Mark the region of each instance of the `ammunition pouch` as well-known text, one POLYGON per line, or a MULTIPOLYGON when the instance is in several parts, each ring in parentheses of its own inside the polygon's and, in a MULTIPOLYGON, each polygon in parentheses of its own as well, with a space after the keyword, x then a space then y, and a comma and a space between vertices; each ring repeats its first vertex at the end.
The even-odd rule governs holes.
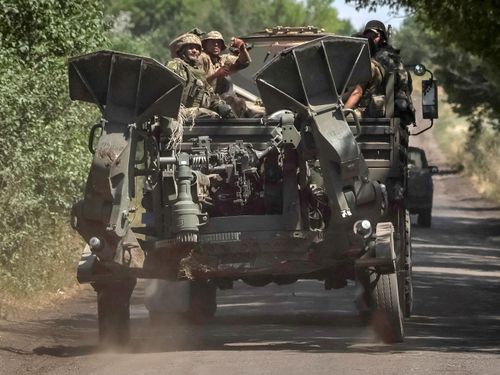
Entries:
POLYGON ((186 90, 186 97, 184 102, 187 107, 199 107, 208 108, 210 103, 210 96, 206 89, 204 84, 202 80, 196 78, 188 81, 188 87, 186 90))
POLYGON ((368 95, 362 98, 359 107, 359 111, 362 115, 362 117, 373 118, 377 118, 384 117, 385 115, 386 100, 386 96, 382 94, 378 95, 368 95))
POLYGON ((385 95, 373 95, 370 100, 365 112, 365 117, 384 117, 385 115, 385 105, 386 99, 385 95))

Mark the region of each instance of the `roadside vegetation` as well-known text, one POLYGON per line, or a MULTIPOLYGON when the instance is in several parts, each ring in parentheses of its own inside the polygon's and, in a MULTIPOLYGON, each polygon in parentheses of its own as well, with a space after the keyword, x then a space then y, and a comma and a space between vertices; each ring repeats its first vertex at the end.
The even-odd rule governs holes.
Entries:
POLYGON ((36 0, 32 1, 7 1, 0 4, 0 188, 0 315, 6 311, 6 304, 23 306, 23 302, 44 291, 55 291, 68 285, 74 278, 72 272, 76 261, 76 249, 82 245, 68 226, 68 211, 72 203, 81 193, 88 160, 85 143, 86 131, 81 122, 94 122, 97 114, 88 108, 72 104, 68 97, 66 58, 73 54, 92 50, 103 43, 102 11, 98 1, 84 0, 66 2, 36 0))

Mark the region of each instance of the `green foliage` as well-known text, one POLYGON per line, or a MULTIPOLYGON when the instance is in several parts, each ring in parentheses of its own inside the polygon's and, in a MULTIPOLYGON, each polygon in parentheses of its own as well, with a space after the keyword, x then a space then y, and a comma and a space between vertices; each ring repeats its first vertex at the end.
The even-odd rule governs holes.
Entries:
POLYGON ((169 58, 167 46, 171 40, 181 33, 185 32, 197 27, 204 31, 219 30, 227 39, 234 35, 243 35, 276 25, 293 26, 313 25, 324 28, 328 31, 343 34, 352 34, 353 29, 349 21, 340 20, 336 9, 331 6, 332 0, 308 0, 304 2, 293 0, 256 0, 252 1, 236 0, 186 0, 182 1, 174 0, 106 0, 106 11, 114 26, 110 31, 111 48, 117 49, 126 47, 125 51, 136 53, 149 48, 149 55, 163 61, 169 58), (134 37, 134 41, 124 44, 124 34, 130 42, 129 34, 134 37))
POLYGON ((439 34, 427 29, 414 18, 408 18, 402 25, 399 31, 395 34, 394 43, 398 45, 403 45, 402 54, 405 62, 411 64, 421 62, 431 67, 440 83, 444 88, 448 96, 448 100, 453 104, 455 110, 459 115, 468 117, 471 131, 478 131, 486 124, 500 131, 500 79, 496 74, 497 66, 468 53, 458 46, 446 43, 439 34))
POLYGON ((391 43, 398 47, 404 46, 401 49, 401 55, 405 64, 412 65, 419 63, 421 63, 429 67, 432 65, 431 58, 435 53, 435 42, 430 31, 426 31, 414 17, 408 17, 403 22, 399 29, 394 32, 391 43))
POLYGON ((454 108, 457 113, 469 118, 471 125, 470 130, 474 132, 480 130, 486 123, 498 131, 500 131, 500 79, 496 76, 495 67, 475 56, 465 53, 455 47, 443 47, 432 60, 439 66, 436 71, 441 83, 447 92, 449 101, 454 104, 454 108))
POLYGON ((465 51, 474 54, 489 63, 497 62, 500 57, 500 7, 497 0, 486 0, 478 2, 477 0, 443 0, 439 1, 419 0, 347 0, 347 2, 355 3, 359 7, 367 7, 373 9, 381 5, 386 5, 394 9, 403 8, 410 9, 417 19, 429 28, 436 32, 445 43, 458 45, 465 51))
POLYGON ((500 202, 500 168, 498 168, 498 160, 500 160, 500 139, 497 132, 489 126, 485 126, 478 132, 471 135, 468 130, 471 121, 454 113, 446 101, 445 95, 442 95, 440 102, 440 117, 439 122, 434 129, 434 134, 446 156, 449 163, 456 167, 463 168, 466 174, 470 176, 473 184, 480 193, 493 199, 500 202))
POLYGON ((0 284, 2 288, 8 288, 26 293, 41 290, 61 279, 61 263, 67 265, 74 256, 70 249, 68 223, 69 209, 73 201, 80 197, 90 158, 85 145, 88 125, 97 118, 95 112, 70 101, 67 86, 67 73, 66 60, 68 56, 93 50, 103 43, 103 25, 99 1, 14 0, 1 3, 0 22, 1 37, 0 56, 0 143, 0 205, 3 209, 0 219, 0 284))
POLYGON ((98 45, 99 39, 95 34, 101 27, 102 12, 98 1, 91 0, 73 1, 51 0, 3 0, 0 5, 0 31, 2 48, 13 52, 24 61, 38 60, 55 56, 64 57, 70 54, 94 48, 98 45))
POLYGON ((480 193, 500 202, 500 169, 498 166, 498 160, 500 160, 500 140, 497 132, 488 127, 483 127, 480 132, 475 134, 467 143, 467 148, 463 155, 462 161, 466 170, 471 177, 474 184, 480 193))

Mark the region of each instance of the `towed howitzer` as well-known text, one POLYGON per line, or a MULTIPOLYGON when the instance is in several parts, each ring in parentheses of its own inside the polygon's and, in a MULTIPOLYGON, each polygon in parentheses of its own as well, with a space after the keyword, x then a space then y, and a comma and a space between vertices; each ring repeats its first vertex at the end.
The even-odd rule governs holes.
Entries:
MULTIPOLYGON (((84 199, 74 206, 72 220, 74 226, 88 243, 79 266, 79 282, 90 282, 97 291, 100 335, 104 340, 123 341, 128 337, 129 301, 137 277, 191 281, 191 312, 209 317, 215 313, 215 288, 229 288, 236 279, 257 286, 273 282, 284 284, 305 278, 323 280, 327 289, 345 286, 347 279, 356 279, 364 288, 363 300, 368 314, 380 309, 390 324, 392 340, 403 340, 402 309, 405 290, 397 281, 402 265, 397 261, 393 222, 389 218, 391 194, 376 173, 372 174, 357 141, 366 132, 357 119, 353 125, 346 121, 341 96, 350 87, 370 80, 370 59, 367 40, 358 38, 326 36, 281 52, 270 61, 254 77, 267 113, 262 119, 199 119, 185 125, 178 117, 184 80, 153 59, 108 51, 72 58, 69 64, 70 98, 96 103, 103 114, 102 134, 95 148, 84 199), (138 209, 132 205, 138 177, 142 179, 141 224, 133 223, 128 215, 138 209)), ((398 123, 388 119, 364 129, 386 133, 398 123)))

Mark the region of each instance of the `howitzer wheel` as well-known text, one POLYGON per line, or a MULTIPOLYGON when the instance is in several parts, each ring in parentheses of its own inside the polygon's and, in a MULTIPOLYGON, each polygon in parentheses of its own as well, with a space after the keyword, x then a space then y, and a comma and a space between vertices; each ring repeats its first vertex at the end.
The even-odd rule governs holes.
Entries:
POLYGON ((414 296, 413 292, 412 269, 412 258, 411 235, 411 224, 409 210, 405 210, 405 257, 404 268, 405 272, 404 285, 404 298, 403 309, 405 317, 410 317, 412 313, 413 309, 413 300, 414 296))
MULTIPOLYGON (((369 277, 371 298, 372 318, 371 322, 377 333, 381 337, 383 341, 389 343, 398 342, 402 342, 404 337, 403 322, 403 315, 400 300, 400 289, 398 283, 397 265, 393 273, 381 273, 371 270, 369 277)), ((389 223, 378 223, 376 233, 376 257, 386 257, 390 254, 395 254, 394 231, 393 226, 389 223)))
POLYGON ((195 281, 191 281, 190 286, 190 295, 188 316, 193 321, 197 323, 202 323, 214 317, 217 309, 216 295, 217 287, 213 281, 197 280, 195 281))
MULTIPOLYGON (((357 276, 358 282, 363 286, 363 293, 360 306, 360 313, 364 321, 372 325, 377 334, 384 342, 389 343, 402 342, 404 337, 403 320, 403 314, 400 302, 400 291, 398 285, 398 277, 396 272, 388 273, 380 273, 373 269, 358 270, 357 276)), ((381 225, 381 222, 377 226, 377 255, 393 253, 394 242, 392 225, 381 225)))
POLYGON ((406 309, 407 299, 410 284, 407 282, 412 280, 407 278, 412 276, 408 274, 410 257, 408 255, 409 225, 410 224, 407 220, 407 211, 403 208, 399 208, 390 215, 394 228, 394 238, 396 258, 396 272, 398 280, 399 296, 401 307, 406 317, 406 309))
POLYGON ((93 286, 97 293, 98 322, 100 343, 106 345, 122 345, 127 344, 130 338, 130 298, 136 283, 136 279, 126 279, 124 280, 94 283, 93 286))
POLYGON ((397 277, 395 273, 389 274, 383 274, 371 273, 370 280, 373 287, 371 294, 373 313, 372 311, 371 323, 377 333, 385 343, 389 343, 402 342, 404 338, 403 320, 403 316, 399 300, 398 285, 397 277))

